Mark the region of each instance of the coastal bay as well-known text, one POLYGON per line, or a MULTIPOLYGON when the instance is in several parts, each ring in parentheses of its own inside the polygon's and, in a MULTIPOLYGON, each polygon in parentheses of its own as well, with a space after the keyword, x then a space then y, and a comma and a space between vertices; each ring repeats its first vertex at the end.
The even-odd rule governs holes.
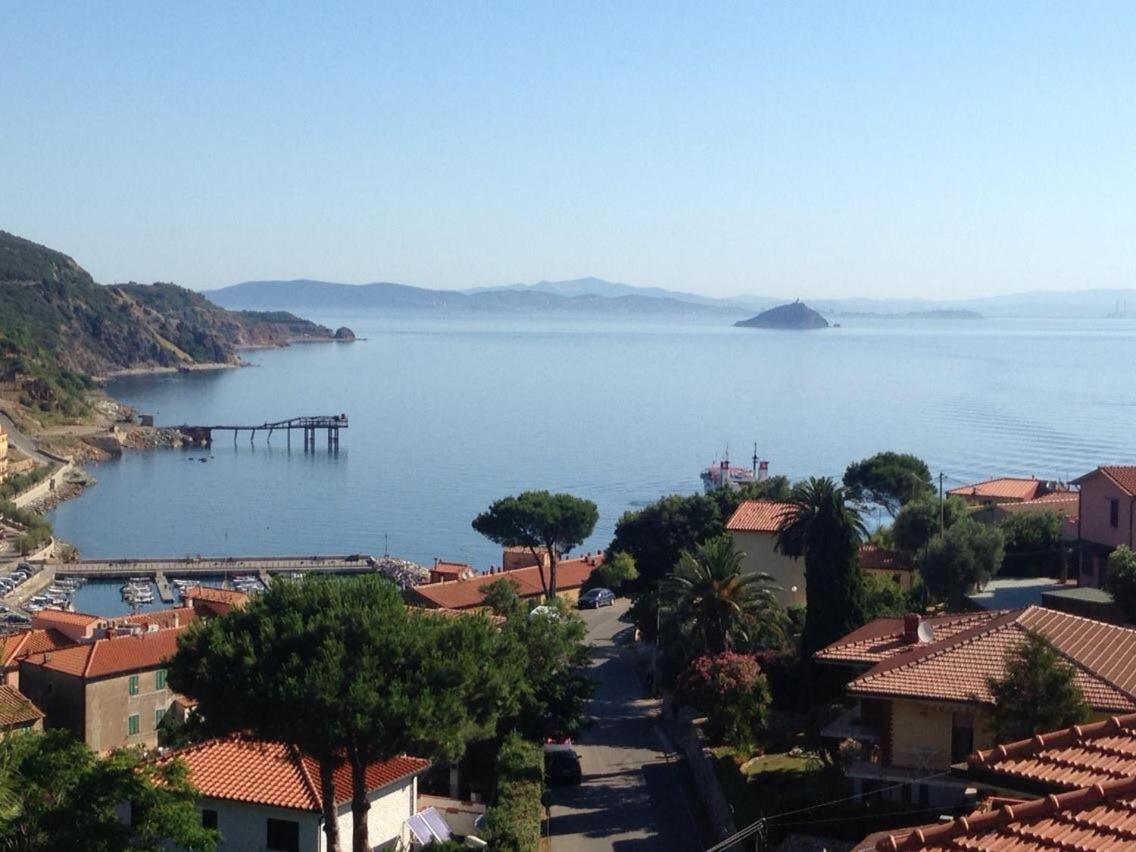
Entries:
POLYGON ((465 319, 312 316, 327 326, 349 325, 368 340, 349 346, 294 347, 245 353, 254 368, 118 378, 106 390, 164 425, 275 420, 305 414, 349 414, 351 425, 336 456, 319 441, 313 454, 277 435, 271 445, 219 439, 211 448, 136 452, 91 467, 99 484, 50 513, 58 534, 90 557, 268 553, 390 552, 428 564, 437 556, 471 562, 480 570, 500 563, 500 551, 470 528, 472 517, 494 499, 529 487, 568 491, 597 501, 602 518, 586 549, 605 547, 619 514, 668 493, 696 491, 699 472, 729 447, 733 462, 747 464, 755 441, 776 475, 840 474, 848 462, 885 448, 915 452, 955 484, 1001 473, 1070 479, 1101 463, 1126 459, 1125 437, 1135 399, 1116 395, 1115 388, 1131 386, 1124 369, 1136 354, 1134 323, 1126 321, 1054 320, 949 321, 850 318, 843 326, 806 335, 690 322, 649 323, 606 320, 527 320, 489 316, 465 319), (1086 376, 1084 362, 1100 367, 1086 376))

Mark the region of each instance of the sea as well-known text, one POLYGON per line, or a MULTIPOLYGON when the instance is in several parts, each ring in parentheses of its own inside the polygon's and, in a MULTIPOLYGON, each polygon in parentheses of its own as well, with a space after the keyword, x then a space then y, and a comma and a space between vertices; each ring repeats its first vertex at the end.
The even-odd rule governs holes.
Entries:
POLYGON ((604 548, 620 516, 668 494, 698 492, 700 471, 728 453, 731 463, 748 466, 755 449, 775 474, 840 476, 848 463, 884 449, 916 453, 949 487, 1002 474, 1069 480, 1101 464, 1136 460, 1133 426, 1136 421, 1136 320, 844 318, 837 329, 803 332, 739 329, 722 322, 541 319, 511 316, 424 317, 312 316, 329 327, 350 326, 360 339, 350 343, 313 343, 245 353, 249 368, 117 379, 106 390, 162 425, 255 424, 306 415, 347 414, 338 452, 329 452, 322 432, 307 453, 299 433, 236 439, 221 434, 211 447, 128 452, 120 459, 89 466, 98 484, 50 513, 57 534, 91 557, 387 554, 430 565, 435 558, 468 562, 481 570, 500 564, 500 548, 471 529, 471 520, 497 498, 533 488, 570 493, 596 501, 601 519, 582 551, 604 548))

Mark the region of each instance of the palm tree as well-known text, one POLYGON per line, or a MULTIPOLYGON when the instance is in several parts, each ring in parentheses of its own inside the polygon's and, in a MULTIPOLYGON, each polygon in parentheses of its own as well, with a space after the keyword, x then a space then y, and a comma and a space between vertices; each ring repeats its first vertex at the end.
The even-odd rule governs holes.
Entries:
POLYGON ((763 573, 743 575, 741 562, 744 555, 736 550, 731 536, 724 535, 706 541, 692 552, 684 551, 674 572, 663 579, 662 602, 681 632, 690 642, 688 649, 696 654, 730 651, 740 643, 777 641, 784 638, 784 612, 774 594, 773 578, 763 573))
POLYGON ((863 589, 857 562, 858 547, 866 536, 866 530, 858 510, 850 503, 846 490, 833 479, 813 477, 795 485, 790 496, 789 509, 777 535, 776 547, 781 553, 794 558, 804 557, 807 607, 802 643, 804 652, 809 655, 863 624, 864 616, 863 589))

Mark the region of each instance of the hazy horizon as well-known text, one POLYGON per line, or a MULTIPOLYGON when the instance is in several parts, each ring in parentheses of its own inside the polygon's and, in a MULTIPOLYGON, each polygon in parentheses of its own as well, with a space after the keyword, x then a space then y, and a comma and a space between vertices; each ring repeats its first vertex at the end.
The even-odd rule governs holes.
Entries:
POLYGON ((246 280, 392 281, 440 290, 589 277, 719 297, 771 296, 957 299, 1013 293, 1129 288, 1136 263, 1136 175, 1130 141, 1136 128, 1129 43, 1136 7, 1108 2, 1044 8, 1031 4, 792 3, 696 5, 513 4, 325 9, 290 3, 172 8, 127 2, 93 7, 13 5, 5 13, 12 34, 0 55, 0 103, 9 130, 0 140, 5 192, 0 193, 0 227, 71 255, 101 282, 165 280, 206 291, 246 280))

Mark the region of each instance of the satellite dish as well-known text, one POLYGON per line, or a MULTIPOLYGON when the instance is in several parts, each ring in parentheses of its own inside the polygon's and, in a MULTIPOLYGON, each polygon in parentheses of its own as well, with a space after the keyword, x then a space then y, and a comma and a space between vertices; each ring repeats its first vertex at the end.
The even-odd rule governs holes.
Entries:
POLYGON ((917 631, 918 641, 922 644, 933 642, 935 637, 932 625, 925 621, 920 623, 917 631))

